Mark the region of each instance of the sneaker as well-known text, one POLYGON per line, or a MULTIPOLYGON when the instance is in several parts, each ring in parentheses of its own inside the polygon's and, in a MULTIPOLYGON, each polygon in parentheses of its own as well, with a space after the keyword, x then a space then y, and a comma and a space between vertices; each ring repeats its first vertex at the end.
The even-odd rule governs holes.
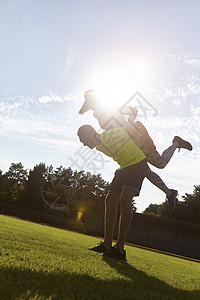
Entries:
POLYGON ((126 257, 126 253, 125 249, 123 254, 119 249, 117 245, 114 245, 116 246, 109 248, 111 249, 104 252, 103 253, 102 255, 108 257, 114 258, 116 259, 120 259, 126 261, 127 261, 126 257))
POLYGON ((170 192, 170 194, 166 196, 166 198, 168 202, 169 207, 169 211, 173 211, 175 208, 178 202, 177 198, 176 198, 178 194, 178 191, 176 190, 171 189, 170 192))
POLYGON ((172 142, 172 143, 177 142, 178 144, 179 149, 183 148, 189 150, 190 152, 193 148, 192 145, 188 142, 184 140, 178 136, 175 136, 172 142))
POLYGON ((111 247, 105 246, 103 242, 101 242, 98 244, 99 245, 91 248, 88 248, 88 250, 94 251, 100 253, 102 253, 109 250, 111 247))

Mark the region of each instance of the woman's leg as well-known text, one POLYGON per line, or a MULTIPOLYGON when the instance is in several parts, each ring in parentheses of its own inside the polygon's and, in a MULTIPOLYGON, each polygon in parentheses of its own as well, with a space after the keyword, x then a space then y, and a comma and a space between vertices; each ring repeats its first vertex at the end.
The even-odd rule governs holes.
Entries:
POLYGON ((177 190, 169 189, 162 180, 157 174, 150 170, 150 168, 149 167, 149 171, 146 177, 147 179, 157 187, 163 191, 166 195, 166 199, 168 203, 170 212, 171 211, 174 210, 177 204, 177 198, 178 192, 177 190))
POLYGON ((165 184, 161 178, 149 168, 149 171, 146 177, 148 180, 161 190, 167 195, 170 194, 170 190, 165 184))
POLYGON ((147 151, 145 154, 147 158, 147 161, 157 168, 161 168, 161 169, 165 167, 168 163, 172 157, 177 147, 176 143, 174 143, 161 154, 163 155, 161 155, 156 151, 147 151))

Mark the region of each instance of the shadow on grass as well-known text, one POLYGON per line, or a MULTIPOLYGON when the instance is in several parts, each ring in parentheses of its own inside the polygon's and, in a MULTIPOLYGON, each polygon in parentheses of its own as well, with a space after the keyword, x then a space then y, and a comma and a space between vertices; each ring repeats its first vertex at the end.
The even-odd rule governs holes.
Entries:
POLYGON ((145 273, 141 271, 136 269, 132 266, 126 262, 106 257, 103 257, 103 260, 107 263, 120 274, 127 277, 132 283, 134 287, 135 291, 134 295, 139 296, 134 299, 141 299, 167 299, 165 300, 174 299, 193 299, 195 300, 200 299, 200 290, 188 291, 175 288, 160 280, 152 276, 149 276, 145 273))
POLYGON ((87 275, 83 275, 66 272, 68 271, 47 273, 40 271, 6 268, 0 269, 0 299, 4 300, 23 299, 82 299, 80 300, 89 299, 149 299, 167 299, 165 300, 174 299, 191 299, 200 299, 200 291, 184 291, 171 287, 165 283, 153 277, 150 277, 141 271, 137 270, 128 264, 111 259, 105 259, 106 262, 120 274, 124 276, 115 280, 103 280, 87 275))

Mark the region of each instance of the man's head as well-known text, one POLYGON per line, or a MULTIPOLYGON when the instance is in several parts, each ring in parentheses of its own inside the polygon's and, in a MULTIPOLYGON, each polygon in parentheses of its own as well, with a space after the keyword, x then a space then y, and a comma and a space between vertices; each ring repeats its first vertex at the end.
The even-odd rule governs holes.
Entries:
POLYGON ((98 99, 96 94, 94 90, 87 90, 84 94, 85 101, 84 102, 79 112, 79 114, 82 114, 86 112, 91 109, 94 110, 96 106, 98 103, 98 99))
POLYGON ((80 141, 85 145, 83 146, 87 146, 92 149, 99 144, 100 144, 100 141, 99 136, 92 126, 88 125, 83 125, 78 129, 77 136, 78 134, 80 141))

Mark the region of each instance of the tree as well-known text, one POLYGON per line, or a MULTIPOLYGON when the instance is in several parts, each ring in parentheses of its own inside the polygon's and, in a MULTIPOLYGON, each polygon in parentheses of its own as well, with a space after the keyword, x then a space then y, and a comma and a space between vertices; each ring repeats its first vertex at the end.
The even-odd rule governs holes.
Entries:
POLYGON ((3 176, 1 171, 0 184, 0 200, 3 202, 11 204, 17 204, 17 203, 22 196, 23 191, 26 179, 27 179, 27 170, 25 170, 21 162, 17 163, 12 163, 8 171, 7 171, 3 176))
POLYGON ((72 184, 73 178, 73 172, 71 168, 69 168, 67 169, 62 166, 61 166, 57 168, 56 169, 53 173, 52 172, 54 182, 55 184, 59 183, 64 185, 69 186, 72 184))
POLYGON ((103 180, 100 174, 94 175, 89 172, 79 171, 74 171, 70 168, 65 168, 61 166, 55 170, 52 168, 49 169, 48 176, 43 185, 42 193, 44 204, 53 209, 63 211, 68 210, 70 204, 74 199, 91 203, 104 204, 104 199, 109 187, 109 183, 103 180))
POLYGON ((44 205, 42 197, 42 187, 45 181, 48 177, 48 169, 44 163, 40 163, 39 165, 34 166, 34 169, 29 171, 28 179, 25 185, 24 194, 24 196, 20 204, 21 206, 38 211, 42 211, 43 209, 43 205, 44 205))
POLYGON ((196 185, 195 184, 193 193, 191 194, 186 193, 183 197, 182 195, 182 201, 179 201, 174 211, 170 212, 166 201, 159 205, 154 204, 153 206, 152 204, 143 212, 146 213, 156 214, 159 215, 159 216, 187 222, 198 224, 200 224, 200 185, 196 185))
POLYGON ((150 204, 145 210, 143 213, 143 214, 147 214, 159 216, 158 211, 160 205, 156 204, 150 204))
POLYGON ((194 188, 193 194, 190 194, 186 193, 184 197, 183 195, 182 197, 184 201, 184 220, 188 221, 189 222, 200 224, 200 185, 195 185, 194 188))
POLYGON ((23 185, 27 178, 28 174, 27 170, 24 169, 24 167, 21 162, 17 163, 12 163, 8 171, 7 173, 6 171, 6 176, 11 180, 17 184, 19 185, 23 185))
POLYGON ((51 166, 47 168, 48 170, 47 177, 42 186, 42 196, 44 204, 52 209, 57 210, 65 211, 71 200, 74 193, 72 186, 71 187, 73 172, 71 168, 67 169, 61 166, 55 170, 54 171, 52 166, 51 166))
POLYGON ((28 208, 35 210, 42 211, 45 205, 55 209, 56 204, 58 209, 62 207, 68 206, 73 199, 99 204, 104 204, 104 200, 109 188, 109 183, 102 178, 100 174, 94 175, 89 172, 79 171, 74 171, 70 168, 59 167, 54 170, 52 166, 48 167, 43 163, 34 166, 33 170, 29 170, 29 174, 24 168, 21 162, 19 163, 12 163, 8 171, 4 174, 0 170, 0 201, 12 204, 16 204, 28 208))
MULTIPOLYGON (((4 176, 6 175, 1 173, 0 178, 0 202, 5 203, 6 203, 6 198, 8 203, 9 201, 8 195, 7 182, 8 180, 6 176, 4 176)), ((10 198, 10 195, 9 196, 10 198)))
POLYGON ((90 173, 90 172, 85 173, 84 171, 80 171, 80 172, 75 171, 73 175, 73 184, 74 188, 76 188, 77 192, 76 194, 77 200, 87 201, 87 202, 99 204, 103 204, 104 200, 109 188, 109 183, 102 179, 101 175, 99 174, 95 175, 90 173))

